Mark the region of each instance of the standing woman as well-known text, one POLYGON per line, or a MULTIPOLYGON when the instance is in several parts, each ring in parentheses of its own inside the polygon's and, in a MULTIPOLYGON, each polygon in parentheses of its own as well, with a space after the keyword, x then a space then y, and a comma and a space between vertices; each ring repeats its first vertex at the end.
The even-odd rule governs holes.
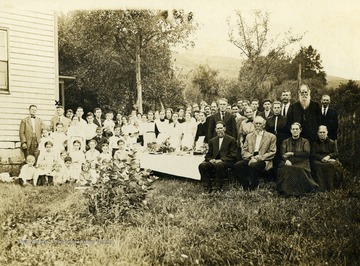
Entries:
POLYGON ((167 108, 165 114, 165 120, 166 118, 169 122, 169 123, 173 122, 172 119, 173 112, 171 108, 167 108))
POLYGON ((281 149, 282 161, 279 165, 277 179, 277 189, 279 193, 288 196, 300 196, 313 191, 318 187, 317 183, 313 179, 311 175, 310 163, 309 159, 310 155, 310 144, 307 139, 300 137, 300 134, 302 129, 300 123, 296 122, 291 125, 291 137, 283 141, 281 145, 281 149))
POLYGON ((185 121, 182 125, 183 129, 183 134, 182 143, 181 141, 182 148, 192 149, 194 145, 195 137, 197 126, 196 122, 194 121, 191 113, 190 112, 186 112, 185 115, 185 121))

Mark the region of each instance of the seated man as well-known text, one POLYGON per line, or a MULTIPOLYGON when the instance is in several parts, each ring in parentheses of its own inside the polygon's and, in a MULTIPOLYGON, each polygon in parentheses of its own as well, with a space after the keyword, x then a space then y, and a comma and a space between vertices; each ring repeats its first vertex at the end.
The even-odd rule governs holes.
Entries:
POLYGON ((311 153, 313 168, 312 166, 314 180, 319 184, 319 190, 324 191, 331 191, 339 187, 343 178, 343 168, 341 164, 338 159, 338 151, 335 142, 328 137, 328 131, 326 126, 320 125, 318 131, 318 140, 314 142, 311 148, 311 153))
POLYGON ((237 162, 234 166, 234 172, 237 177, 245 190, 254 190, 258 186, 259 182, 259 176, 266 170, 270 170, 272 167, 272 159, 274 158, 276 151, 276 139, 275 135, 268 132, 264 131, 266 121, 263 117, 257 116, 254 120, 255 131, 251 133, 246 136, 245 142, 242 148, 242 156, 243 160, 237 162))
POLYGON ((209 140, 209 149, 205 157, 205 161, 199 165, 199 171, 201 175, 201 180, 206 180, 208 192, 212 192, 213 175, 215 175, 215 180, 220 190, 222 188, 223 182, 227 168, 232 166, 236 158, 236 151, 237 149, 236 140, 232 137, 226 134, 225 133, 225 127, 223 121, 218 121, 215 128, 217 136, 209 140))

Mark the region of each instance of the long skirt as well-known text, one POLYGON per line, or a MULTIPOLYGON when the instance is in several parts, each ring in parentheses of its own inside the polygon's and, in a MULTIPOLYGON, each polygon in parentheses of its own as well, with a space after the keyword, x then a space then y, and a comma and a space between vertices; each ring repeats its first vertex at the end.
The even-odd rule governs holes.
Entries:
POLYGON ((339 187, 342 181, 343 177, 343 168, 340 162, 339 161, 329 162, 323 163, 325 162, 315 161, 314 163, 313 172, 314 180, 318 183, 319 187, 319 190, 324 191, 332 191, 339 187))
POLYGON ((312 179, 310 171, 301 167, 284 165, 278 169, 277 182, 277 189, 280 194, 287 196, 300 196, 313 191, 318 187, 318 184, 312 179))

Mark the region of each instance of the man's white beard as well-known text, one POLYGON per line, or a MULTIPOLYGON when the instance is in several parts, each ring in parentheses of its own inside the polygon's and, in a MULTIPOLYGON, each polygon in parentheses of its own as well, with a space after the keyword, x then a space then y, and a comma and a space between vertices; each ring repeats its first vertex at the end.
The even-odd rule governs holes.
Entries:
POLYGON ((311 96, 309 95, 307 96, 303 96, 305 97, 300 96, 299 99, 299 101, 301 105, 304 110, 308 108, 310 104, 311 96))

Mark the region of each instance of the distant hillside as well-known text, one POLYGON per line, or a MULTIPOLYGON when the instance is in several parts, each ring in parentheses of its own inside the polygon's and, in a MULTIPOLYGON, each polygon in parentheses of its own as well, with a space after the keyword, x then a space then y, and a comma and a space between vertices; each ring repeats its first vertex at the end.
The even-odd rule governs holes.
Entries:
POLYGON ((215 69, 219 71, 219 76, 226 78, 237 78, 240 68, 242 64, 241 59, 234 58, 230 57, 212 56, 201 55, 186 53, 173 53, 174 64, 176 68, 177 72, 183 75, 186 75, 190 73, 200 65, 204 65, 207 64, 210 68, 215 69))
MULTIPOLYGON (((186 53, 173 53, 174 64, 178 74, 186 75, 194 71, 200 64, 204 65, 205 64, 209 65, 210 68, 215 69, 219 71, 219 76, 225 78, 230 78, 237 79, 239 71, 242 65, 241 59, 229 57, 213 56, 200 55, 196 54, 186 53)), ((328 88, 336 88, 342 83, 347 83, 348 79, 330 75, 327 76, 328 88)), ((360 86, 360 81, 356 81, 357 82, 360 86)))
MULTIPOLYGON (((329 76, 331 75, 327 76, 327 84, 328 82, 327 87, 330 88, 337 88, 341 83, 345 83, 345 85, 348 81, 348 79, 334 76, 329 76)), ((356 80, 356 82, 359 86, 360 85, 360 81, 358 80, 356 80)))

